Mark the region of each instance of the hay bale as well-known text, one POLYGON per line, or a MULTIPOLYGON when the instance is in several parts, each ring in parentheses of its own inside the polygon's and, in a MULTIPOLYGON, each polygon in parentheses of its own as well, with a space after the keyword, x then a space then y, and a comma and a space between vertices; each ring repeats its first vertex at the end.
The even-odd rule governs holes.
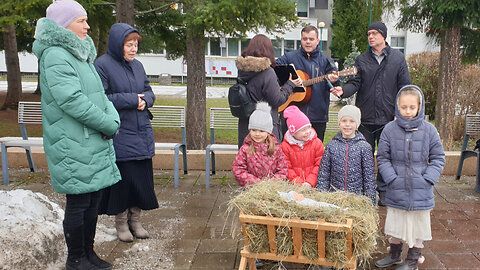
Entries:
MULTIPOLYGON (((353 219, 353 236, 354 252, 358 257, 361 264, 371 257, 371 253, 376 250, 376 239, 379 235, 378 229, 379 217, 377 212, 370 199, 366 197, 344 192, 319 192, 315 189, 299 186, 294 186, 287 182, 281 181, 266 180, 252 186, 232 199, 229 203, 228 213, 234 210, 242 211, 246 214, 252 215, 277 217, 289 219, 296 218, 315 221, 322 219, 334 223, 345 223, 347 219, 353 219), (288 202, 280 198, 279 192, 287 192, 292 191, 303 194, 306 198, 339 206, 339 208, 325 208, 305 206, 294 202, 288 202)), ((344 264, 346 260, 346 234, 342 232, 326 232, 326 258, 331 261, 340 265, 344 264)), ((268 235, 266 226, 251 224, 246 227, 248 238, 250 252, 269 252, 268 235)), ((277 227, 277 253, 285 255, 293 255, 293 244, 292 233, 290 229, 277 227)), ((317 260, 318 256, 316 230, 303 230, 303 254, 312 261, 317 260)))

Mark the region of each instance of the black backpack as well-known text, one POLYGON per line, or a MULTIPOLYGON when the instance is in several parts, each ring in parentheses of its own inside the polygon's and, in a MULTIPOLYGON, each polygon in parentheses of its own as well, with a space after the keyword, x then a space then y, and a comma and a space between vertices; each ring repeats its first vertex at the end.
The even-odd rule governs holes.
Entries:
POLYGON ((255 102, 251 98, 246 87, 247 83, 239 78, 237 78, 237 83, 229 88, 228 99, 230 110, 233 116, 240 118, 248 118, 255 109, 255 102))

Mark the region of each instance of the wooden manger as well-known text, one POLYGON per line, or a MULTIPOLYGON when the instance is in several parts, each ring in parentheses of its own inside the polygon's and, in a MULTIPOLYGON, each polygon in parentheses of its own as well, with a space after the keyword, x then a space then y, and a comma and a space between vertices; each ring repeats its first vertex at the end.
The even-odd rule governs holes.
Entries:
POLYGON ((241 257, 239 269, 244 270, 248 265, 250 270, 256 269, 255 263, 255 259, 300 263, 316 265, 339 267, 349 269, 356 269, 357 261, 357 257, 353 252, 353 232, 352 234, 353 223, 352 219, 347 219, 346 224, 331 223, 321 219, 317 221, 312 221, 296 219, 277 218, 270 216, 265 216, 247 215, 240 211, 239 218, 241 223, 244 240, 244 247, 241 252, 241 257), (342 265, 330 261, 326 259, 325 254, 326 246, 325 235, 326 231, 337 232, 346 232, 346 262, 342 265), (268 234, 270 252, 264 253, 253 253, 249 251, 249 242, 247 232, 247 224, 253 224, 266 225, 268 234), (276 227, 289 227, 292 231, 294 255, 277 254, 276 231, 276 227), (303 255, 302 246, 302 231, 303 229, 317 230, 318 255, 318 259, 313 261, 303 255))

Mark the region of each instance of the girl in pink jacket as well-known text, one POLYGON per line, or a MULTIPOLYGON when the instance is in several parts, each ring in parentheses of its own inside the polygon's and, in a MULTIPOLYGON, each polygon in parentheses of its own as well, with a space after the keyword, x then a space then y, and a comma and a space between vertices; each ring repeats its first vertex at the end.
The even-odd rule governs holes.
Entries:
POLYGON ((271 109, 267 102, 259 102, 255 111, 251 114, 248 125, 249 133, 246 137, 242 146, 239 150, 237 155, 232 165, 232 170, 236 181, 242 186, 251 185, 260 182, 264 177, 274 178, 282 180, 286 179, 288 169, 284 154, 276 138, 272 133, 273 127, 273 121, 270 113, 271 109))

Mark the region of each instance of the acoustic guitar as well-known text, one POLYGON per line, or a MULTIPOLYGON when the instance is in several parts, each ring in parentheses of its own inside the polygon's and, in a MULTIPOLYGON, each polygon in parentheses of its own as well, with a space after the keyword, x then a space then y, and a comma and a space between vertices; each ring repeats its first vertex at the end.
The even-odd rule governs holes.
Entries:
MULTIPOLYGON (((286 102, 280 106, 279 105, 278 111, 281 112, 289 106, 292 102, 307 103, 310 101, 312 95, 311 86, 324 80, 325 80, 328 74, 316 77, 310 79, 307 73, 300 70, 296 70, 297 74, 301 78, 305 91, 303 92, 295 92, 291 94, 286 102)), ((355 66, 338 72, 338 76, 353 76, 357 74, 357 68, 355 66)))

